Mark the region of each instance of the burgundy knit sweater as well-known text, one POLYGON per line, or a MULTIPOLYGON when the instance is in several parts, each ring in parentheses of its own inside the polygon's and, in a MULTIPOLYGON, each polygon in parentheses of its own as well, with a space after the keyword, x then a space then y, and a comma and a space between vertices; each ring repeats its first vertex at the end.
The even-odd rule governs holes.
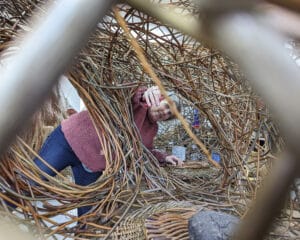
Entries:
MULTIPOLYGON (((74 152, 81 162, 89 169, 94 172, 105 170, 106 162, 100 141, 88 111, 82 111, 69 117, 68 119, 63 120, 61 126, 66 139, 74 152)), ((147 88, 139 88, 132 98, 133 114, 135 123, 140 133, 142 142, 153 154, 161 163, 165 161, 167 154, 154 149, 153 148, 153 142, 158 130, 158 124, 152 121, 148 116, 148 110, 149 108, 146 103, 142 99, 143 94, 147 88)), ((101 138, 101 131, 100 133, 99 132, 101 138)))

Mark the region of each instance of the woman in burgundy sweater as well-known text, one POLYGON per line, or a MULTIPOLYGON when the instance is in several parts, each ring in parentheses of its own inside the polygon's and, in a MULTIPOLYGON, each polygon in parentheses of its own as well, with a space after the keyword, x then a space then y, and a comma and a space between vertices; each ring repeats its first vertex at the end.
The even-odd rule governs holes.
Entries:
MULTIPOLYGON (((53 168, 59 172, 65 168, 71 166, 76 185, 77 184, 83 186, 89 185, 97 180, 101 176, 102 172, 105 168, 106 162, 98 136, 88 111, 82 111, 71 116, 65 120, 48 136, 41 149, 39 155, 53 168)), ((157 122, 168 120, 174 117, 170 110, 169 106, 165 100, 161 101, 161 95, 157 86, 149 88, 139 88, 132 98, 133 111, 134 121, 140 133, 142 142, 153 154, 161 163, 165 162, 175 165, 181 165, 182 161, 174 155, 168 155, 159 151, 154 149, 153 142, 158 130, 158 126, 157 122)), ((57 174, 38 158, 34 158, 34 162, 44 172, 52 176, 57 174)), ((78 208, 78 217, 90 210, 91 207, 87 206, 78 208)), ((178 109, 180 105, 175 102, 178 109)))

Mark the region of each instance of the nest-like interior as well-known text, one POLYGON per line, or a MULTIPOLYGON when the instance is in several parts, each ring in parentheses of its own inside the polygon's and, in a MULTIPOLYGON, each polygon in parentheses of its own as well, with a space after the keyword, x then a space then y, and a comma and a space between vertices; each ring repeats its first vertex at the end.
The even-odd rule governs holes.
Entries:
MULTIPOLYGON (((182 105, 181 113, 191 131, 204 145, 211 152, 217 153, 221 160, 219 169, 212 165, 204 151, 192 138, 180 121, 175 120, 160 125, 160 131, 155 141, 156 147, 171 153, 172 146, 178 145, 186 147, 186 164, 182 167, 159 167, 154 158, 143 146, 134 126, 130 106, 130 98, 138 86, 151 86, 155 84, 144 69, 144 64, 139 61, 134 47, 124 33, 125 29, 118 22, 113 11, 108 13, 90 38, 88 43, 65 74, 77 90, 97 125, 106 130, 104 136, 107 159, 107 168, 97 182, 85 187, 74 184, 71 174, 67 169, 54 178, 48 176, 48 182, 40 179, 41 173, 31 160, 40 148, 48 128, 56 127, 65 116, 64 111, 59 104, 59 96, 55 92, 33 117, 31 122, 18 136, 7 152, 1 157, 0 194, 4 211, 23 222, 37 234, 54 237, 59 235, 72 238, 76 235, 83 238, 112 236, 118 239, 123 235, 128 239, 141 239, 150 234, 147 225, 151 211, 152 226, 158 226, 164 215, 176 215, 179 222, 172 226, 181 230, 180 220, 186 227, 188 217, 199 209, 208 208, 227 212, 242 217, 249 203, 255 197, 258 187, 284 145, 277 128, 261 99, 255 94, 238 66, 216 49, 208 47, 126 4, 121 4, 116 8, 126 23, 126 27, 141 47, 149 64, 165 88, 178 96, 182 105), (92 211, 78 219, 76 213, 77 206, 92 205, 92 211), (193 127, 195 109, 199 111, 200 125, 193 127), (18 206, 12 210, 7 203, 18 206), (33 179, 38 185, 30 184, 33 179)), ((12 46, 13 40, 32 30, 30 18, 37 9, 40 15, 45 1, 32 0, 6 1, 0 5, 0 51, 5 58, 19 49, 12 46)), ((195 11, 189 1, 163 1, 186 13, 195 11)), ((186 228, 172 235, 172 239, 187 239, 188 235, 182 233, 186 228)), ((159 236, 163 236, 163 230, 157 230, 159 236)))

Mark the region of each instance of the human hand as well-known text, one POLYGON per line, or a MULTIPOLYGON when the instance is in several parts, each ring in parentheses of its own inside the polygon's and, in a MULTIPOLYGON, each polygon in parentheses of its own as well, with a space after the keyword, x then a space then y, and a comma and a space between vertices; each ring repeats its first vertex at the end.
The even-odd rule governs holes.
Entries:
POLYGON ((150 106, 159 106, 161 97, 161 94, 159 89, 158 86, 152 86, 145 91, 143 96, 143 100, 146 101, 147 105, 150 106))
POLYGON ((183 161, 174 155, 170 155, 165 158, 166 163, 167 163, 171 164, 175 166, 178 165, 176 166, 181 166, 183 165, 183 161))

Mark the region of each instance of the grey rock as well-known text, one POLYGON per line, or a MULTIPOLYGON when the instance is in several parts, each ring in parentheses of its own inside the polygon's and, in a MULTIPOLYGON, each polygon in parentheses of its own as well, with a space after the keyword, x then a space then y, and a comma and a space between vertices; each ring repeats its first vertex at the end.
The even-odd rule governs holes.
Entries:
POLYGON ((212 211, 201 211, 197 213, 190 219, 188 224, 190 239, 193 240, 225 240, 230 239, 233 232, 234 228, 237 224, 239 220, 238 218, 232 215, 220 212, 212 211))

